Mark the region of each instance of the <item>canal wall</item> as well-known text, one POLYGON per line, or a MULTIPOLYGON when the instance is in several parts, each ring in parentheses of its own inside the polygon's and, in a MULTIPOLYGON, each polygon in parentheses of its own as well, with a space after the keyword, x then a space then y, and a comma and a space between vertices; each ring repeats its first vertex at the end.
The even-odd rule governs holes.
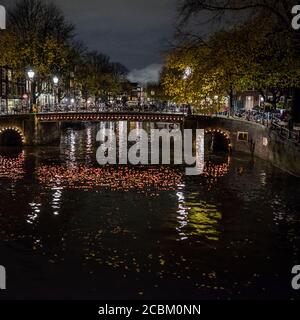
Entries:
POLYGON ((185 128, 195 128, 220 131, 226 133, 230 136, 230 145, 233 152, 240 152, 255 156, 262 159, 270 162, 275 166, 296 176, 300 177, 300 145, 290 140, 282 138, 279 134, 270 128, 262 125, 244 120, 240 120, 227 118, 213 117, 194 116, 186 119, 185 124, 185 128))

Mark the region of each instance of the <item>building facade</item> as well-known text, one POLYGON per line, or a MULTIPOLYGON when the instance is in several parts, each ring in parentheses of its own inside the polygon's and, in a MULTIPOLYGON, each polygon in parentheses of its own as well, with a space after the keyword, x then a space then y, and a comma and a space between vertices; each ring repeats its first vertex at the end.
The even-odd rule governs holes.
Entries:
POLYGON ((0 67, 0 113, 11 113, 17 110, 24 108, 26 102, 28 85, 26 79, 24 78, 17 77, 13 70, 8 67, 0 67))

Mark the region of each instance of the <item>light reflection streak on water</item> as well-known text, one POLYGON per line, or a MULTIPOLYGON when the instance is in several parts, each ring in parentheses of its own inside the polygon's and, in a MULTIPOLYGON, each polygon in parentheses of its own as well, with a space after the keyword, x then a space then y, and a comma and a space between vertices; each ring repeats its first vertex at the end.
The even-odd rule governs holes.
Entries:
POLYGON ((260 177, 260 181, 262 186, 266 186, 267 182, 266 179, 267 177, 266 172, 261 172, 260 177))
POLYGON ((29 204, 31 208, 31 211, 28 215, 26 220, 28 224, 34 224, 38 218, 41 211, 41 209, 42 203, 32 202, 30 203, 29 204))
POLYGON ((179 226, 176 228, 178 232, 179 236, 179 241, 183 241, 187 240, 193 236, 204 238, 215 241, 219 240, 219 233, 217 229, 219 221, 222 219, 222 214, 218 210, 216 206, 207 203, 203 201, 199 202, 192 200, 189 201, 185 199, 183 192, 177 192, 178 202, 178 214, 177 218, 179 226))
MULTIPOLYGON (((176 195, 178 199, 177 221, 179 226, 176 228, 179 236, 178 241, 184 241, 194 236, 205 238, 212 241, 218 241, 219 237, 218 224, 222 218, 222 214, 214 204, 210 204, 204 201, 196 201, 194 196, 186 200, 185 193, 185 185, 178 185, 178 190, 176 195)), ((228 162, 220 164, 215 164, 207 161, 204 167, 204 171, 202 177, 208 191, 214 188, 214 186, 220 178, 225 176, 229 172, 230 158, 228 158, 228 162)))
POLYGON ((177 210, 178 216, 177 216, 179 227, 176 228, 179 234, 180 238, 181 241, 186 240, 188 239, 187 235, 183 232, 184 228, 188 225, 188 219, 189 207, 188 209, 185 205, 185 199, 184 194, 182 191, 178 191, 176 195, 177 195, 178 199, 178 212, 177 210))
POLYGON ((76 133, 72 130, 70 134, 69 139, 67 141, 67 147, 68 159, 69 165, 74 165, 76 161, 76 133))
POLYGON ((59 215, 59 212, 61 208, 62 194, 63 187, 52 187, 51 190, 54 191, 53 195, 52 204, 53 214, 55 215, 59 215))
POLYGON ((87 163, 91 163, 92 162, 93 146, 92 132, 92 128, 90 126, 86 131, 86 141, 85 145, 86 155, 86 161, 87 163))

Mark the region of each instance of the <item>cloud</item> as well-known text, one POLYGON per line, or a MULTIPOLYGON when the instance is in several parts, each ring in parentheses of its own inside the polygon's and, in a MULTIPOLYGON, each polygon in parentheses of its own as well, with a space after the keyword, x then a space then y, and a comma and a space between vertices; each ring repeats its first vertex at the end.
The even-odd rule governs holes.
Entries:
POLYGON ((160 73, 162 69, 163 65, 161 64, 152 64, 142 69, 135 69, 130 72, 128 76, 129 81, 133 82, 137 82, 141 84, 145 84, 149 83, 158 82, 159 80, 160 73))

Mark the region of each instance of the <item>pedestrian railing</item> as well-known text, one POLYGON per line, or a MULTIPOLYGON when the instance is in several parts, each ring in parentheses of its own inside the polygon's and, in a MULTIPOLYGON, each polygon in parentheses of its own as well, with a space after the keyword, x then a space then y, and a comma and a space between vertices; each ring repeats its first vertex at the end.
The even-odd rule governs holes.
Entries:
MULTIPOLYGON (((51 113, 55 114, 60 113, 92 113, 90 112, 97 113, 147 113, 164 114, 166 113, 183 115, 188 113, 188 110, 185 108, 129 108, 116 107, 96 108, 76 107, 78 108, 59 107, 61 108, 39 108, 38 113, 47 113, 51 114, 51 113)), ((0 116, 30 114, 29 110, 13 110, 9 112, 0 112, 0 116)))
POLYGON ((290 140, 297 143, 300 143, 300 130, 290 130, 287 128, 281 125, 277 124, 273 122, 271 126, 271 129, 277 132, 282 138, 290 140))

